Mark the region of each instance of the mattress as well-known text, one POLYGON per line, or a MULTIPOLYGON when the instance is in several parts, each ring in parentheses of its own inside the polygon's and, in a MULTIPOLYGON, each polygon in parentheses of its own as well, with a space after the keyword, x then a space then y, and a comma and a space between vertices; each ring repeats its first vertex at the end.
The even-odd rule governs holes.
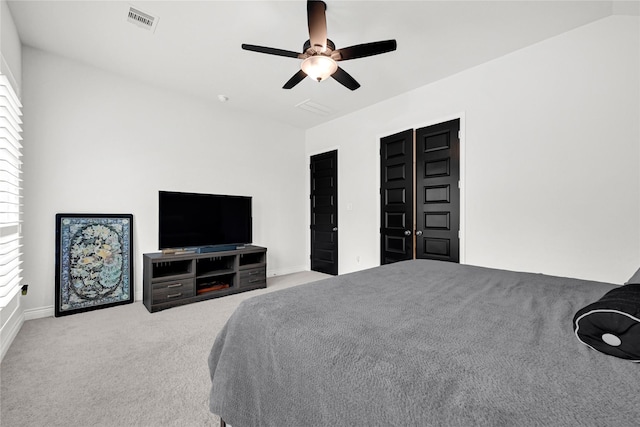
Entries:
POLYGON ((356 272, 251 298, 240 304, 214 342, 209 358, 211 379, 210 410, 235 427, 258 426, 322 426, 326 425, 373 426, 385 424, 407 426, 533 425, 632 426, 640 420, 640 371, 635 363, 600 353, 576 340, 571 319, 577 311, 616 287, 612 284, 424 260, 412 260, 356 272))

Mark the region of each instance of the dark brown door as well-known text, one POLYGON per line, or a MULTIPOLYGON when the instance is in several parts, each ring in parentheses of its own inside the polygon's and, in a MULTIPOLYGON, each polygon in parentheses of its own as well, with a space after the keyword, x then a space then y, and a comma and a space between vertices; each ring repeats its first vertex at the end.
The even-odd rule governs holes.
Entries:
POLYGON ((337 172, 337 150, 317 155, 311 157, 310 168, 311 234, 311 270, 334 275, 338 275, 338 206, 337 197, 338 193, 337 172))
POLYGON ((413 259, 414 250, 413 225, 413 195, 414 191, 413 160, 413 131, 411 129, 397 134, 382 138, 380 147, 381 169, 380 173, 381 179, 380 193, 381 197, 381 264, 387 264, 403 260, 413 259))
POLYGON ((424 258, 448 261, 459 262, 459 225, 460 207, 459 184, 460 169, 459 162, 459 119, 415 130, 416 131, 416 258, 424 258))

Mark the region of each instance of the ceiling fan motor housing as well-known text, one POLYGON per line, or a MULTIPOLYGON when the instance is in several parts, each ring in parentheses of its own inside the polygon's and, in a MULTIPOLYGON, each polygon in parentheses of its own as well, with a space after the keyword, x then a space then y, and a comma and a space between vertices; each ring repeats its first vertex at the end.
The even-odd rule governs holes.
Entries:
POLYGON ((330 39, 326 39, 326 48, 324 52, 318 52, 315 48, 311 46, 310 40, 305 41, 302 51, 303 53, 311 56, 318 54, 323 54, 329 57, 335 49, 335 45, 330 39))

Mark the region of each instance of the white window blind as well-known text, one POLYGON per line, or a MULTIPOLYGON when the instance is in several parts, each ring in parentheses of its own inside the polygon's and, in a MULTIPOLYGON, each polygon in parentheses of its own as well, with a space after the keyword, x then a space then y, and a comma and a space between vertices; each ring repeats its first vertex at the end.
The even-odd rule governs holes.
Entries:
POLYGON ((21 219, 21 159, 22 154, 21 135, 21 110, 22 106, 7 77, 0 73, 0 310, 6 306, 14 297, 20 289, 21 277, 21 219))

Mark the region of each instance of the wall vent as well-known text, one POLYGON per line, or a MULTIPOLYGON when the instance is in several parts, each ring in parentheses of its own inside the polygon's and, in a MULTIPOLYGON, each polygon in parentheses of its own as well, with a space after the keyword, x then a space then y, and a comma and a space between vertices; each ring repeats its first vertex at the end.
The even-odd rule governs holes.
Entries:
POLYGON ((133 7, 129 7, 127 17, 127 21, 136 25, 141 28, 154 32, 158 21, 158 17, 157 17, 133 7))
POLYGON ((331 115, 332 111, 329 107, 322 105, 308 99, 294 106, 296 107, 309 112, 324 116, 331 115))

